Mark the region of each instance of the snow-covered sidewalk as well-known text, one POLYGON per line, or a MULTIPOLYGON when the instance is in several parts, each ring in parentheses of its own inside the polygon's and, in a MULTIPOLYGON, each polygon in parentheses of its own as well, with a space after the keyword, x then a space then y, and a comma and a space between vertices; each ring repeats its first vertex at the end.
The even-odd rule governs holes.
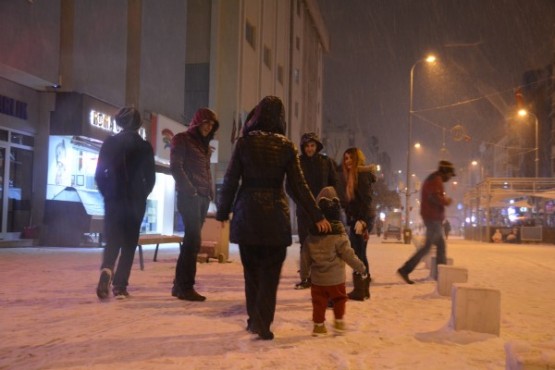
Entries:
MULTIPOLYGON (((258 341, 246 332, 242 270, 236 246, 230 246, 230 263, 199 264, 197 290, 208 298, 202 303, 180 301, 169 296, 178 248, 161 246, 158 262, 152 262, 153 246, 145 247, 145 271, 139 270, 138 253, 132 274, 129 299, 100 302, 95 295, 102 249, 58 248, 0 248, 0 369, 344 369, 505 369, 505 343, 516 340, 532 343, 555 343, 555 288, 555 246, 490 244, 452 239, 448 241, 448 254, 456 265, 468 268, 470 284, 501 290, 501 333, 499 337, 471 332, 454 332, 447 327, 451 310, 451 298, 435 295, 435 282, 427 279, 429 272, 423 264, 410 276, 418 282, 413 285, 404 284, 394 273, 415 249, 412 245, 382 243, 373 235, 367 248, 373 277, 371 301, 347 303, 346 321, 350 330, 343 336, 312 338, 310 291, 292 289, 297 280, 298 245, 291 246, 282 275, 275 322, 272 328, 276 336, 275 341, 258 341)), ((332 321, 332 311, 328 311, 328 320, 332 321)))

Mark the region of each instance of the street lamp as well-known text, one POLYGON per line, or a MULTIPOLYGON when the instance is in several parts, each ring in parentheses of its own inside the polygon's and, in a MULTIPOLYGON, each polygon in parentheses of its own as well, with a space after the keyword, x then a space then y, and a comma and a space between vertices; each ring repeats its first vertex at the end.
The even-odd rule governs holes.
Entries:
POLYGON ((535 121, 535 149, 534 147, 535 155, 535 160, 534 158, 535 166, 535 178, 538 178, 539 170, 539 148, 538 144, 539 140, 538 135, 538 124, 539 126, 538 118, 534 113, 530 112, 529 112, 525 109, 521 109, 518 111, 518 115, 522 117, 526 117, 528 114, 532 115, 535 121))
POLYGON ((412 235, 410 228, 410 224, 409 220, 410 216, 410 204, 411 188, 410 184, 411 180, 411 155, 412 133, 413 96, 414 69, 419 63, 423 62, 432 63, 436 60, 435 56, 431 55, 423 59, 418 60, 411 66, 410 73, 409 96, 408 128, 408 140, 406 181, 405 198, 406 196, 405 205, 405 215, 404 238, 405 244, 410 244, 412 235))

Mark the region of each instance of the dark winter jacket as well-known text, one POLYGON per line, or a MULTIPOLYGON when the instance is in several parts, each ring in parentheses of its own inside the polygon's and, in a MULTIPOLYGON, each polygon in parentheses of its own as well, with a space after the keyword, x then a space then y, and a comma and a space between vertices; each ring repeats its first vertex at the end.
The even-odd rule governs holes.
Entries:
POLYGON ((128 199, 132 200, 145 201, 152 190, 155 183, 155 173, 154 156, 152 147, 149 142, 144 141, 136 131, 132 130, 124 130, 116 135, 107 138, 104 142, 100 151, 96 170, 95 177, 99 191, 107 201, 118 199, 128 199))
POLYGON ((338 191, 347 219, 347 224, 352 228, 358 220, 362 220, 370 227, 372 226, 376 211, 372 201, 373 190, 371 185, 376 181, 375 170, 375 166, 370 165, 368 166, 360 166, 357 168, 358 172, 358 181, 355 190, 355 198, 348 203, 346 199, 346 185, 344 177, 342 173, 339 174, 339 182, 338 191))
POLYGON ((214 112, 206 108, 202 108, 198 110, 193 118, 187 131, 177 134, 173 138, 171 142, 170 159, 170 169, 176 184, 176 190, 181 193, 188 195, 200 195, 214 199, 210 166, 211 149, 209 143, 214 136, 219 127, 219 123, 214 112), (213 129, 207 137, 203 137, 198 130, 199 126, 206 120, 214 121, 213 129))
POLYGON ((238 139, 230 162, 225 175, 216 217, 220 221, 228 220, 232 211, 230 234, 230 241, 242 245, 267 245, 281 247, 292 244, 289 208, 284 189, 284 178, 287 183, 299 205, 304 208, 314 223, 324 218, 307 186, 301 171, 297 152, 293 144, 284 136, 285 126, 283 105, 278 97, 266 97, 258 104, 252 117, 245 125, 242 137, 238 139))
POLYGON ((421 194, 421 216, 424 221, 443 221, 445 218, 445 206, 448 205, 444 190, 443 181, 440 173, 437 171, 428 176, 422 185, 421 194))
POLYGON ((325 155, 320 153, 323 147, 317 136, 314 134, 306 134, 302 136, 301 145, 301 150, 300 163, 306 181, 314 197, 316 197, 322 188, 328 186, 336 187, 338 181, 337 177, 336 166, 332 159, 325 155), (310 157, 305 154, 304 149, 304 145, 309 141, 313 141, 317 143, 317 153, 310 157))

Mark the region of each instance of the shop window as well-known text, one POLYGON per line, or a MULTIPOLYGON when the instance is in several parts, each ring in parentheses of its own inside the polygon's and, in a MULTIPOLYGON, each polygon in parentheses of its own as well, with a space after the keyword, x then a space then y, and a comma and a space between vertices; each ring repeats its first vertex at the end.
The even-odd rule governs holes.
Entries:
POLYGON ((0 129, 0 141, 8 141, 9 134, 7 130, 4 130, 0 129))

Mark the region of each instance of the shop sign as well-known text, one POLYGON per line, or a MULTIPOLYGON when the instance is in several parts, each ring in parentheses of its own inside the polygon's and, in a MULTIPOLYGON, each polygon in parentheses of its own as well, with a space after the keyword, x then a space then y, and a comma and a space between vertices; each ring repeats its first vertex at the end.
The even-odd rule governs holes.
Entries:
POLYGON ((91 110, 89 116, 89 123, 93 126, 99 128, 103 130, 112 132, 117 133, 122 130, 116 124, 114 119, 109 115, 95 110, 91 110))
MULTIPOLYGON (((95 110, 91 110, 89 116, 89 124, 102 130, 111 132, 116 134, 122 131, 122 130, 116 123, 115 119, 109 115, 95 110)), ((146 140, 146 130, 142 127, 139 129, 139 133, 142 138, 146 140)))

